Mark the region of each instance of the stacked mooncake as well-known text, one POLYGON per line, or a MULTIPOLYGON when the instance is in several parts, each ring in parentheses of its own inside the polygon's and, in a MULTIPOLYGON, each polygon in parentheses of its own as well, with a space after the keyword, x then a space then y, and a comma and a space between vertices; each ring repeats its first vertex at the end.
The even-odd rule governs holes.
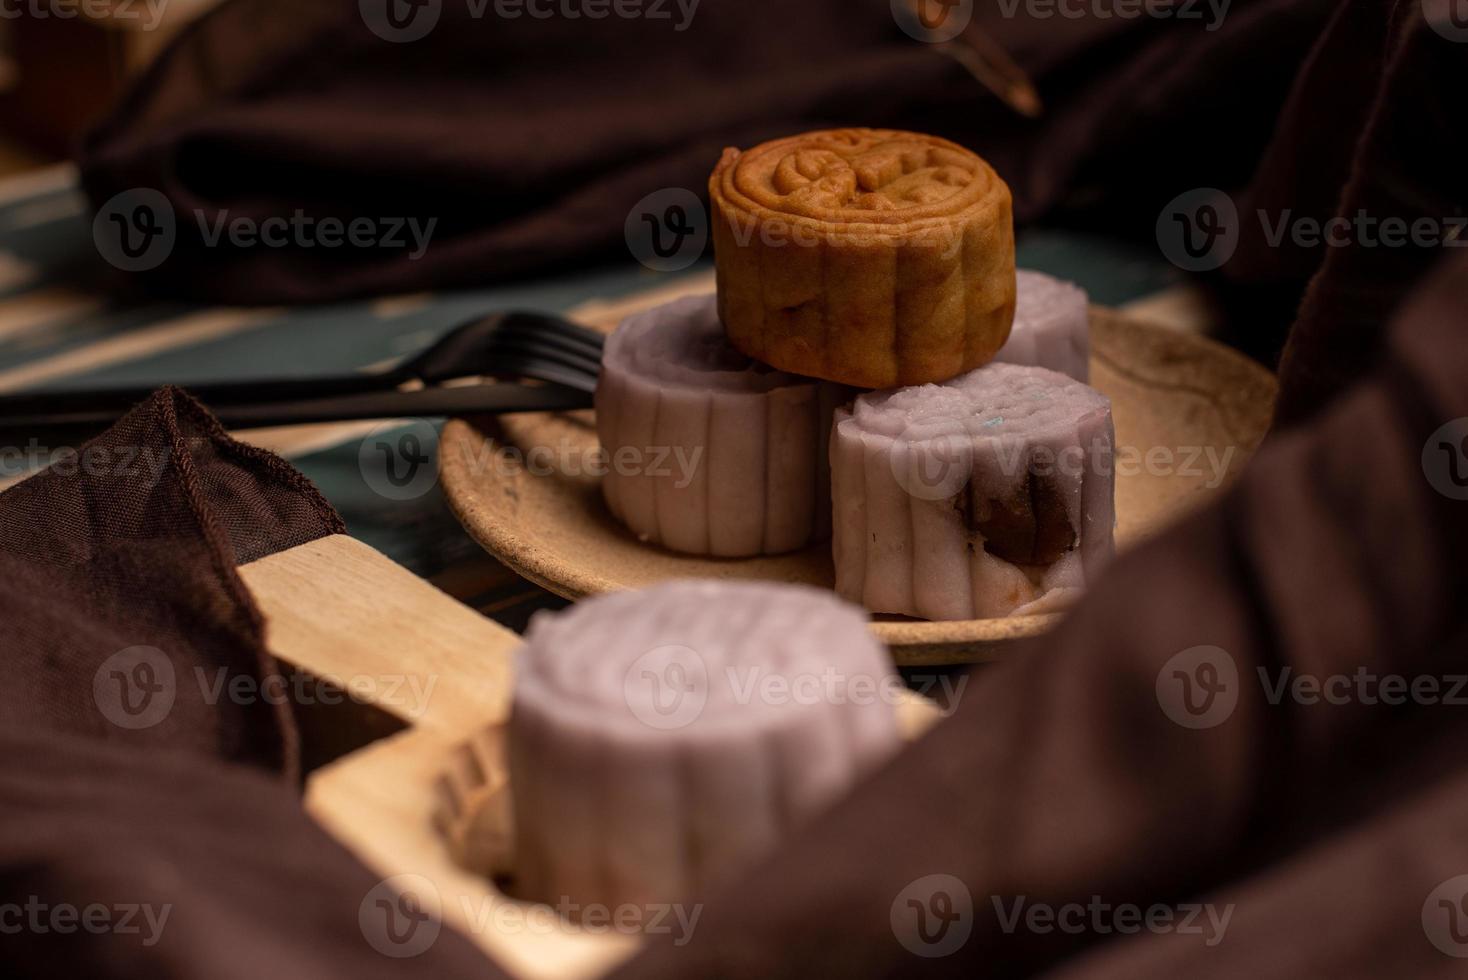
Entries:
POLYGON ((717 278, 716 296, 684 299, 625 321, 609 340, 597 400, 599 434, 608 457, 654 447, 700 458, 697 474, 678 483, 663 475, 613 473, 603 484, 611 513, 643 541, 691 554, 736 557, 796 550, 831 535, 838 593, 877 612, 945 619, 1001 616, 1049 608, 1081 587, 1112 551, 1112 435, 1109 400, 1089 387, 1087 298, 1079 288, 1036 272, 1016 271, 1009 188, 980 157, 945 139, 898 131, 846 129, 785 138, 745 151, 727 150, 710 179, 717 278))

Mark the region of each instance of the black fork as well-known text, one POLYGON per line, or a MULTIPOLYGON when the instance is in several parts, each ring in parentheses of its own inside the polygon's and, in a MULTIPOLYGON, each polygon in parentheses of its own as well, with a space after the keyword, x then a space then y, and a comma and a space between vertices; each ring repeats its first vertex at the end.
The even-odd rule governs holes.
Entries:
MULTIPOLYGON (((273 379, 193 385, 186 388, 208 406, 226 427, 242 428, 409 415, 430 416, 521 411, 566 410, 590 406, 599 367, 604 335, 555 315, 511 310, 478 317, 452 329, 427 348, 386 371, 301 379, 273 379), (463 379, 486 378, 535 380, 539 385, 505 383, 449 384, 463 379)), ((29 439, 68 443, 101 430, 149 395, 151 388, 106 389, 0 395, 0 440, 29 439)))

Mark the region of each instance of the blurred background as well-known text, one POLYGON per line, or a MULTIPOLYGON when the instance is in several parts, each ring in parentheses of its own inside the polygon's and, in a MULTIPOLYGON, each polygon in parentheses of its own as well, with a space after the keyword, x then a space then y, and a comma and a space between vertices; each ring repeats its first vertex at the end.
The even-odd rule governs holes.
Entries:
POLYGON ((15 173, 67 157, 88 125, 97 119, 181 28, 220 0, 89 0, 84 4, 47 8, 20 2, 6 4, 0 23, 0 174, 15 173), (73 11, 70 17, 52 14, 73 11))

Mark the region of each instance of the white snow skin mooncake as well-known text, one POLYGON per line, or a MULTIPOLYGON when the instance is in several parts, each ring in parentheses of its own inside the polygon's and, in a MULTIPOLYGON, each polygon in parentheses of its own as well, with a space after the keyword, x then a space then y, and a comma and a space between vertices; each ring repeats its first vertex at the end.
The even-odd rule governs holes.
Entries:
POLYGON ((608 467, 601 486, 611 513, 641 539, 679 552, 720 557, 745 557, 794 551, 829 534, 830 500, 827 444, 833 410, 848 394, 841 386, 777 371, 738 352, 727 342, 712 295, 683 298, 626 319, 607 341, 595 400, 597 429, 608 467))
POLYGON ((617 906, 679 902, 771 850, 781 837, 846 791, 853 782, 895 751, 900 738, 894 704, 899 682, 886 651, 868 629, 864 613, 825 590, 775 583, 674 580, 641 591, 612 593, 584 600, 562 613, 536 615, 517 658, 513 705, 508 732, 510 781, 515 828, 515 893, 529 900, 617 906))

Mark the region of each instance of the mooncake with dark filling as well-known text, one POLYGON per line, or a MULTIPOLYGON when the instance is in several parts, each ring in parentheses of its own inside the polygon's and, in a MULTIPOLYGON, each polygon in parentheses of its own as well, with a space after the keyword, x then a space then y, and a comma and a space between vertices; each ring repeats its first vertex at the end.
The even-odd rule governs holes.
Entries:
POLYGON ((1109 399, 1085 385, 1045 368, 994 363, 941 385, 926 385, 860 395, 849 409, 838 410, 831 444, 833 491, 833 551, 837 593, 875 612, 903 614, 935 620, 986 618, 1050 609, 1074 595, 1111 555, 1113 543, 1113 431, 1109 399))

